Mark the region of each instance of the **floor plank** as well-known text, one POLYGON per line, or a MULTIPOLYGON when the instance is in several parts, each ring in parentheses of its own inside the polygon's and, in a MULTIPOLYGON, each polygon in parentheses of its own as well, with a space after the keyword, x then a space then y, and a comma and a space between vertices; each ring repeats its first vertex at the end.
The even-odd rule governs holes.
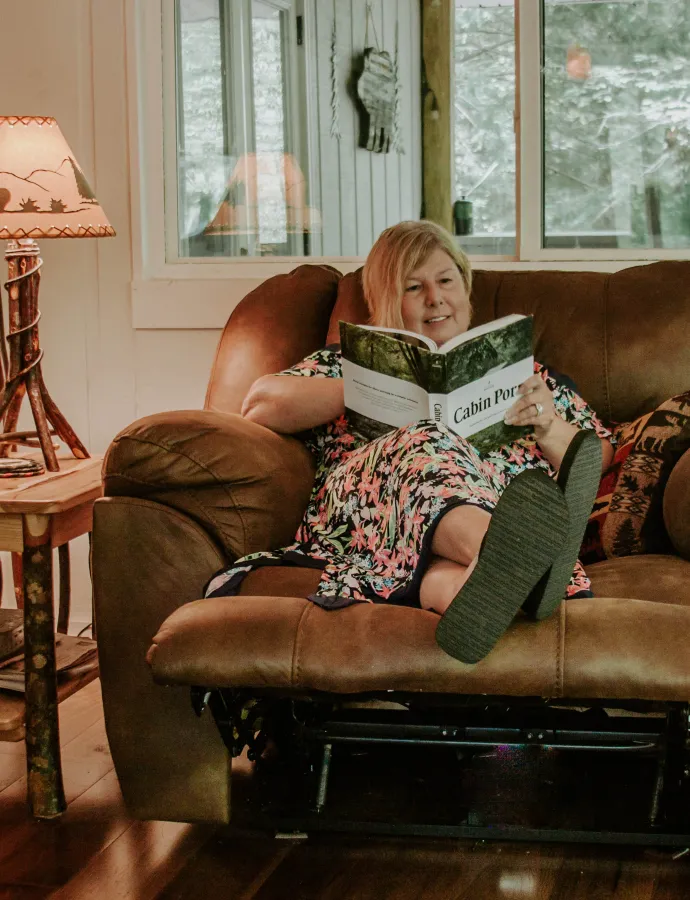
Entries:
POLYGON ((191 861, 160 896, 161 900, 184 900, 194 896, 213 897, 253 898, 293 849, 293 842, 279 842, 268 836, 257 838, 244 838, 219 832, 207 841, 191 861))
MULTIPOLYGON (((132 820, 124 806, 107 745, 99 688, 96 682, 62 703, 60 710, 65 785, 69 806, 62 818, 49 822, 32 821, 26 803, 23 745, 4 745, 12 750, 0 753, 0 838, 0 900, 41 900, 50 896, 62 900, 207 900, 468 900, 686 900, 690 895, 690 855, 673 861, 671 852, 654 849, 596 846, 515 844, 437 839, 367 837, 331 834, 312 835, 308 840, 277 841, 270 832, 252 836, 238 829, 132 820)), ((359 780, 349 788, 362 802, 375 803, 382 797, 359 780)), ((514 797, 503 797, 508 809, 530 797, 527 783, 520 785, 514 797)), ((485 785, 496 763, 489 755, 478 767, 485 785)), ((526 782, 532 776, 528 767, 522 771, 526 782)))
POLYGON ((63 887, 50 896, 56 900, 85 900, 96 897, 100 900, 151 900, 160 896, 161 892, 208 838, 213 828, 166 822, 134 822, 123 834, 97 855, 63 887))

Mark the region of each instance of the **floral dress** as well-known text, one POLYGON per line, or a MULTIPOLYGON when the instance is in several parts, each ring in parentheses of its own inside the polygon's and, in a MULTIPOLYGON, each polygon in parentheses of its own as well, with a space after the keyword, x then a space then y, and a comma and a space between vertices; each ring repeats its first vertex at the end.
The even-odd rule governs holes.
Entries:
MULTIPOLYGON (((317 461, 315 482, 305 514, 291 546, 275 551, 256 552, 237 560, 233 566, 215 575, 206 587, 205 596, 234 596, 246 574, 257 567, 298 565, 322 570, 318 590, 308 598, 324 608, 338 608, 358 602, 380 602, 419 606, 419 585, 430 560, 433 533, 443 514, 464 503, 492 511, 510 480, 526 469, 542 469, 552 476, 556 474, 531 435, 481 456, 471 444, 441 424, 425 419, 368 442, 350 432, 345 415, 301 435, 317 461)), ((566 421, 610 439, 611 433, 574 389, 572 383, 535 362, 535 372, 542 376, 553 393, 557 413, 566 421)), ((300 377, 343 377, 339 349, 327 348, 314 353, 294 367, 279 374, 300 377)), ((567 589, 567 596, 591 595, 589 581, 579 561, 567 589)))

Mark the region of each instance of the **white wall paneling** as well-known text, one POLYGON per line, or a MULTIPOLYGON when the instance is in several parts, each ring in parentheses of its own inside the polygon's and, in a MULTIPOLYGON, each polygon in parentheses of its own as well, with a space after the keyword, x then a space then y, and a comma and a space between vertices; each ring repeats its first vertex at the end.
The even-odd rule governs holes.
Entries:
POLYGON ((420 20, 417 0, 371 0, 372 19, 367 32, 366 15, 367 0, 326 0, 316 5, 319 132, 319 158, 325 256, 365 257, 380 231, 404 218, 418 218, 421 207, 421 186, 415 167, 419 162, 421 150, 420 120, 418 115, 413 119, 413 110, 418 109, 420 89, 419 34, 420 20), (380 49, 395 55, 396 25, 398 29, 399 63, 401 86, 401 130, 404 152, 372 153, 361 147, 361 122, 356 96, 355 67, 360 64, 365 45, 375 46, 377 37, 380 49), (340 103, 341 140, 331 138, 331 86, 330 71, 331 37, 335 21, 339 59, 337 83, 340 103))

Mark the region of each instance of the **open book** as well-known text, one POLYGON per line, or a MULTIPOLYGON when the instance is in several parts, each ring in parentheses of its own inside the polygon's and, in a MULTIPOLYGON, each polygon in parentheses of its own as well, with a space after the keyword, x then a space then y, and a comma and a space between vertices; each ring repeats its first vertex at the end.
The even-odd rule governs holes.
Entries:
POLYGON ((527 433, 525 428, 506 425, 503 420, 504 414, 518 398, 518 386, 533 374, 532 317, 515 314, 481 325, 451 339, 439 347, 428 337, 408 331, 340 322, 341 346, 346 409, 352 431, 367 439, 372 439, 395 429, 426 418, 443 423, 457 434, 471 441, 481 453, 511 442, 527 433))

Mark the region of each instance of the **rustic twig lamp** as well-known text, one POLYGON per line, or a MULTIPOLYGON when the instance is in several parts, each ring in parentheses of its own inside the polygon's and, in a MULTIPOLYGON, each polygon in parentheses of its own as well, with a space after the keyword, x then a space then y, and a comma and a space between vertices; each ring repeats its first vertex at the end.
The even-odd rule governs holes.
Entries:
POLYGON ((11 465, 6 458, 12 445, 40 446, 47 470, 59 471, 52 437, 59 436, 77 458, 87 458, 89 454, 46 390, 41 370, 42 350, 39 345, 38 324, 40 317, 37 302, 41 263, 36 238, 74 238, 111 236, 115 233, 89 186, 54 118, 0 116, 0 240, 8 240, 5 256, 9 274, 7 280, 9 328, 6 347, 4 339, 5 330, 0 303, 0 471, 11 465), (17 431, 17 423, 24 394, 28 396, 37 431, 17 431))

